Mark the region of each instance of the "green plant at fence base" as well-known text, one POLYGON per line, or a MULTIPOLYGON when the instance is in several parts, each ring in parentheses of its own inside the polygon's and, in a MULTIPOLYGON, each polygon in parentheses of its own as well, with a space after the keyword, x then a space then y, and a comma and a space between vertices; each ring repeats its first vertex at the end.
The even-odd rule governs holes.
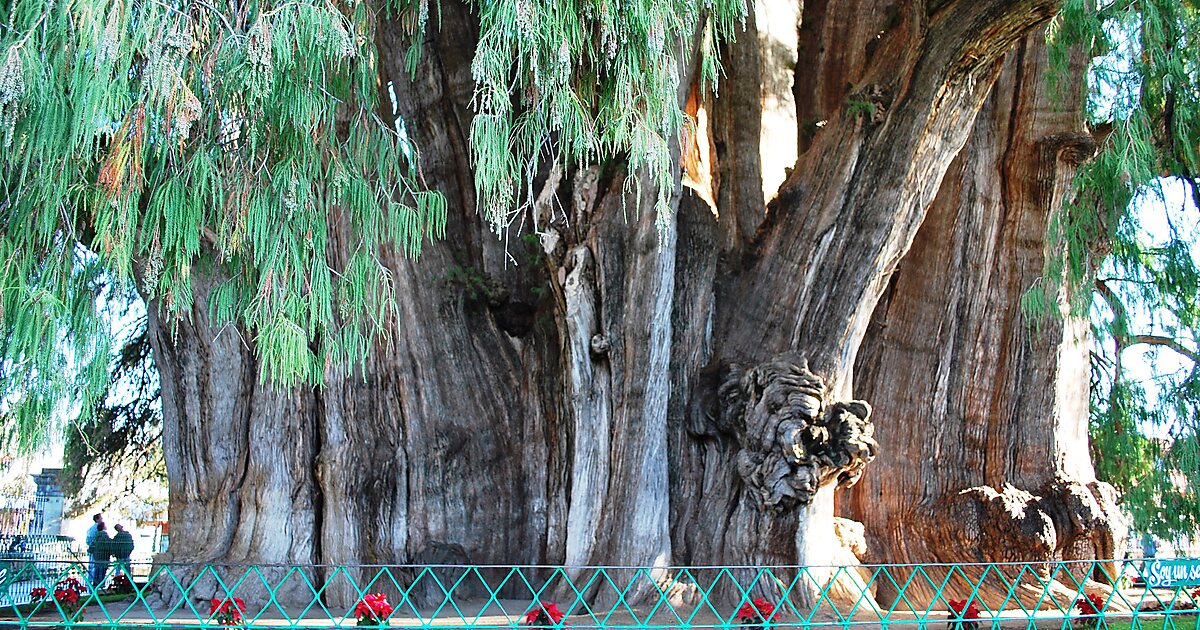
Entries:
POLYGON ((245 603, 241 598, 233 597, 220 600, 215 598, 211 600, 209 613, 211 619, 221 626, 239 627, 244 625, 244 621, 245 603))
POLYGON ((967 598, 962 600, 948 600, 950 611, 949 617, 951 621, 948 625, 951 628, 961 628, 964 630, 978 630, 981 612, 974 602, 970 602, 967 598))
POLYGON ((1090 593, 1076 601, 1076 607, 1082 615, 1077 621, 1081 627, 1090 628, 1094 628, 1102 624, 1103 620, 1102 612, 1105 608, 1105 602, 1103 598, 1096 594, 1090 593))
POLYGON ((388 626, 390 617, 394 609, 387 601, 385 594, 379 593, 364 596, 356 605, 354 611, 357 618, 357 626, 375 627, 388 626))
POLYGON ((738 611, 737 618, 740 625, 747 626, 766 627, 767 624, 775 619, 777 611, 776 605, 769 602, 765 599, 760 597, 753 600, 752 602, 744 604, 738 611))
POLYGON ((538 602, 536 606, 529 610, 525 615, 524 620, 527 625, 544 627, 561 626, 565 626, 562 621, 566 614, 558 608, 557 603, 544 603, 538 602))

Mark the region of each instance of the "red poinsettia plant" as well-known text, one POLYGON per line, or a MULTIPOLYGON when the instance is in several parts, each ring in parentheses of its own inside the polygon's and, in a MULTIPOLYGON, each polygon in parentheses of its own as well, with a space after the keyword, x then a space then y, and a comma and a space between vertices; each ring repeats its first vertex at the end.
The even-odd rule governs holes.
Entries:
POLYGON ((1080 624, 1086 627, 1095 627, 1101 620, 1102 612, 1105 607, 1105 599, 1096 593, 1090 593, 1076 601, 1076 607, 1080 613, 1084 618, 1078 620, 1080 624))
POLYGON ((114 577, 111 582, 108 590, 113 593, 130 593, 134 590, 133 585, 128 576, 121 574, 114 577))
POLYGON ((948 600, 950 611, 951 626, 961 625, 966 630, 974 630, 978 629, 981 612, 974 602, 968 599, 961 600, 948 600))
POLYGON ((31 599, 38 600, 44 599, 48 593, 47 588, 43 587, 35 587, 30 591, 30 595, 31 599))
POLYGON ((210 618, 221 626, 241 626, 244 624, 245 602, 240 598, 232 597, 221 600, 215 598, 210 601, 210 618))
POLYGON ((68 576, 59 581, 54 588, 53 597, 66 617, 72 617, 85 607, 86 601, 87 588, 79 578, 72 576, 68 576))
POLYGON ((525 614, 524 620, 525 624, 532 626, 542 626, 547 627, 559 625, 567 625, 561 623, 566 614, 558 607, 557 603, 545 603, 539 602, 525 614))
POLYGON ((354 613, 357 618, 357 625, 373 627, 388 626, 388 620, 394 609, 392 605, 388 603, 385 594, 379 593, 364 596, 355 606, 354 613))
POLYGON ((743 605, 739 610, 737 616, 738 622, 742 625, 749 625, 756 626, 763 625, 773 620, 776 614, 776 605, 763 598, 759 597, 750 602, 743 605))

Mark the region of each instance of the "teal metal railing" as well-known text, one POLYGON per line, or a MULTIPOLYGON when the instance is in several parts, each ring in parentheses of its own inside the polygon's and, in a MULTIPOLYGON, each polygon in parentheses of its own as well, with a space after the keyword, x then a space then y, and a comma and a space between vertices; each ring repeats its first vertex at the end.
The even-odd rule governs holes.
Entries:
POLYGON ((670 628, 719 629, 753 626, 757 628, 931 626, 973 630, 983 627, 1199 629, 1196 610, 1200 605, 1200 558, 1157 561, 890 565, 835 567, 658 567, 450 566, 326 566, 162 564, 134 567, 132 573, 146 578, 118 577, 112 569, 101 585, 87 584, 87 563, 65 562, 49 567, 41 562, 20 573, 20 579, 0 578, 0 627, 39 628, 205 628, 231 626, 286 628, 340 628, 375 623, 396 627, 497 629, 536 626, 585 629, 654 630, 670 628))

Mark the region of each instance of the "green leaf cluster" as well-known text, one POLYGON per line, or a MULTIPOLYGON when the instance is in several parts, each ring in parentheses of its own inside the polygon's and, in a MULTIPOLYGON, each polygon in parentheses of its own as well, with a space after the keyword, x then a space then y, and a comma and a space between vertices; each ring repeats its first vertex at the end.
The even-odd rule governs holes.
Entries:
POLYGON ((502 232, 520 215, 519 190, 530 188, 545 158, 585 165, 623 156, 632 169, 644 169, 657 185, 657 224, 663 229, 672 221, 668 202, 676 187, 677 167, 671 155, 671 144, 688 128, 688 118, 680 106, 681 76, 699 46, 701 78, 711 85, 717 84, 717 38, 733 38, 735 26, 746 18, 743 0, 501 0, 477 3, 482 31, 471 69, 476 85, 470 140, 479 207, 496 232, 502 232))
POLYGON ((186 0, 4 0, 0 2, 0 218, 0 423, 9 444, 24 453, 42 437, 57 405, 67 400, 91 410, 104 389, 112 345, 102 307, 104 288, 137 286, 152 301, 165 326, 195 318, 243 331, 264 366, 263 377, 282 385, 321 382, 327 370, 361 361, 396 311, 393 282, 382 259, 391 248, 416 256, 424 240, 444 233, 445 199, 419 186, 413 150, 396 121, 379 118, 381 98, 374 37, 378 9, 357 0, 218 1, 186 0), (197 291, 207 294, 210 311, 196 312, 197 291))
MULTIPOLYGON (((1051 33, 1054 66, 1065 71, 1071 51, 1082 49, 1093 57, 1086 86, 1088 122, 1098 142, 1098 155, 1079 169, 1071 198, 1050 229, 1061 254, 1050 258, 1041 289, 1047 297, 1067 286, 1076 316, 1091 315, 1097 347, 1093 361, 1091 436, 1098 474, 1123 489, 1136 528, 1167 538, 1193 534, 1200 526, 1200 367, 1195 359, 1200 348, 1200 198, 1197 177, 1200 167, 1200 3, 1195 0, 1122 0, 1098 3, 1091 0, 1068 0, 1051 33), (1149 371, 1132 372, 1130 352, 1149 348, 1149 371), (1167 196, 1163 189, 1180 186, 1190 194, 1167 196), (1169 209, 1168 198, 1183 206, 1169 209)), ((1055 303, 1050 298, 1030 296, 1030 303, 1055 303)))

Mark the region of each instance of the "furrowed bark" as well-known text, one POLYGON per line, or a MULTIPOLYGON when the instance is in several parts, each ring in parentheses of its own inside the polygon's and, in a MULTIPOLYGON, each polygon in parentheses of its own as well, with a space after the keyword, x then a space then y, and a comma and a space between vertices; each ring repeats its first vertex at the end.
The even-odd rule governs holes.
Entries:
MULTIPOLYGON (((901 558, 914 562, 974 561, 981 562, 1111 558, 1120 553, 1123 524, 1110 486, 1097 483, 1088 455, 1088 323, 1070 318, 1065 294, 1051 308, 1059 312, 1024 316, 1021 295, 1038 287, 1051 244, 1044 242, 1049 220, 1060 213, 1076 167, 1096 149, 1081 120, 1080 92, 1073 85, 1051 94, 1043 33, 1028 36, 1011 56, 964 149, 955 160, 912 247, 875 312, 856 374, 855 389, 871 399, 882 418, 921 418, 920 428, 901 422, 879 422, 877 438, 888 445, 861 484, 848 494, 842 512, 865 523, 870 560, 901 558), (1024 506, 1016 512, 999 508, 1001 503, 1024 506)), ((998 580, 987 583, 979 595, 992 606, 1004 601, 1008 588, 998 580)), ((921 579, 905 596, 913 604, 929 603, 934 590, 921 579)), ((1027 582, 1016 593, 1033 606, 1043 590, 1027 582)), ((1058 592, 1061 606, 1073 604, 1074 585, 1058 592)), ((889 584, 880 584, 880 599, 889 603, 897 596, 889 584)), ((971 594, 960 582, 958 598, 971 594)))
MULTIPOLYGON (((927 333, 916 326, 871 353, 873 368, 853 369, 870 322, 901 308, 908 269, 953 258, 926 244, 969 246, 967 225, 993 226, 990 262, 999 264, 1002 247, 1022 247, 1020 274, 1034 273, 1045 221, 941 215, 942 197, 964 198, 966 161, 950 165, 970 136, 996 152, 998 109, 974 125, 1008 50, 1052 15, 1052 0, 956 2, 811 1, 804 4, 769 1, 758 6, 745 36, 728 49, 720 99, 696 98, 707 115, 711 196, 681 191, 671 229, 654 229, 652 181, 617 161, 586 167, 555 163, 539 174, 524 228, 498 239, 476 213, 469 147, 472 54, 478 26, 466 5, 443 3, 440 30, 428 36, 421 72, 411 78, 403 67, 404 27, 383 21, 377 34, 383 83, 393 82, 400 114, 419 148, 426 184, 446 195, 450 208, 447 239, 426 247, 419 260, 387 256, 399 300, 389 342, 347 374, 330 369, 323 389, 278 392, 259 386, 252 348, 208 326, 205 291, 198 290, 195 317, 169 334, 155 321, 155 353, 162 366, 175 557, 233 562, 705 565, 823 564, 852 562, 862 551, 854 523, 834 520, 834 489, 854 483, 874 456, 930 461, 954 429, 893 409, 895 396, 876 382, 906 369, 900 352, 927 333), (881 315, 875 308, 899 265, 901 270, 881 315), (290 532, 287 547, 267 542, 265 532, 290 532), (802 22, 795 42, 777 20, 802 22), (928 238, 917 232, 933 206, 928 238), (641 199, 628 192, 640 177, 641 199)), ((961 508, 937 502, 948 492, 1006 481, 1033 488, 1045 461, 1077 446, 1085 425, 1072 409, 1074 347, 1054 342, 1030 355, 1013 309, 1017 275, 971 320, 987 330, 970 350, 1044 370, 1045 396, 1031 399, 1024 371, 1009 373, 969 433, 975 442, 946 461, 930 504, 950 515, 961 508), (945 471, 976 465, 976 451, 992 449, 978 481, 945 471), (1037 459, 1011 457, 1014 419, 1037 459), (1060 421, 1037 413, 1054 404, 1060 421)), ((1010 148, 992 156, 1038 161, 1039 204, 1064 193, 1072 144, 1034 143, 1043 153, 1010 148)), ((860 492, 843 510, 866 521, 870 552, 901 562, 915 553, 865 517, 871 504, 860 492)), ((981 368, 960 374, 938 409, 981 404, 975 389, 994 377, 981 368)), ((353 604, 353 573, 314 574, 330 604, 353 604)), ((939 337, 920 357, 967 352, 959 337, 939 337)), ((787 594, 805 606, 829 574, 787 594)), ((347 237, 335 229, 329 255, 336 263, 348 254, 347 237)), ((609 603, 616 593, 603 584, 584 596, 609 603)), ((1034 63, 1019 82, 1025 92, 1042 72, 1034 63)), ((1022 174, 1010 173, 1005 195, 1020 193, 1022 174)), ((740 593, 727 583, 712 593, 735 601, 740 593)), ((780 596, 780 585, 763 583, 753 592, 780 596)), ((982 270, 962 263, 965 287, 982 270)), ((1062 465, 1086 482, 1083 464, 1062 465)), ((911 290, 922 309, 934 301, 911 290)), ((431 585, 417 597, 439 597, 431 585)))
MULTIPOLYGON (((817 492, 804 479, 806 463, 772 482, 776 490, 799 487, 799 503, 772 515, 762 507, 763 478, 750 478, 733 463, 747 455, 768 465, 788 458, 788 442, 772 455, 771 435, 797 419, 792 410, 774 407, 770 396, 789 396, 785 379, 772 391, 779 368, 769 367, 750 383, 742 375, 781 359, 810 368, 825 383, 817 424, 827 422, 839 401, 849 401, 855 356, 874 307, 898 261, 906 252, 951 160, 966 140, 973 119, 998 72, 1001 57, 1018 39, 1051 16, 1053 2, 950 3, 927 15, 919 2, 900 6, 857 75, 847 101, 828 114, 774 202, 747 257, 724 269, 718 291, 712 369, 730 393, 701 411, 712 433, 725 434, 724 451, 704 463, 722 470, 698 475, 724 477, 704 499, 709 508, 688 528, 693 558, 718 558, 731 564, 829 564, 841 551, 833 529, 833 482, 853 483, 859 463, 870 460, 870 434, 846 433, 847 443, 805 445, 812 458, 829 446, 837 453, 830 461, 849 468, 822 468, 817 492), (734 402, 748 398, 767 419, 755 421, 749 410, 743 417, 721 418, 734 402)), ((823 49, 801 32, 801 51, 814 57, 798 61, 796 86, 807 83, 799 73, 813 67, 821 78, 823 49)), ((848 35, 836 26, 806 23, 805 30, 833 37, 848 35)), ((807 17, 832 20, 842 16, 833 5, 819 7, 807 17)), ((814 104, 797 98, 801 112, 834 106, 832 96, 814 104)), ((838 55, 833 62, 857 70, 857 60, 838 55)), ((829 85, 844 84, 848 70, 842 70, 841 81, 827 79, 829 85)), ((774 474, 759 466, 752 475, 774 474)), ((880 6, 870 15, 887 13, 880 6)))
MULTIPOLYGON (((164 449, 171 491, 168 517, 176 527, 167 561, 236 565, 271 558, 276 562, 310 565, 317 561, 313 531, 319 494, 309 464, 316 450, 315 396, 311 390, 279 392, 261 384, 251 348, 236 326, 212 327, 208 318, 207 299, 213 284, 199 277, 194 284, 196 302, 191 321, 173 322, 168 329, 151 308, 148 321, 150 337, 160 375, 164 425, 164 449)), ((194 586, 191 593, 198 598, 224 597, 220 587, 209 575, 194 586)), ((199 568, 182 568, 176 577, 186 583, 199 572, 199 568)), ((281 579, 287 569, 264 568, 270 579, 281 579)), ((252 580, 247 592, 261 593, 252 580)))

